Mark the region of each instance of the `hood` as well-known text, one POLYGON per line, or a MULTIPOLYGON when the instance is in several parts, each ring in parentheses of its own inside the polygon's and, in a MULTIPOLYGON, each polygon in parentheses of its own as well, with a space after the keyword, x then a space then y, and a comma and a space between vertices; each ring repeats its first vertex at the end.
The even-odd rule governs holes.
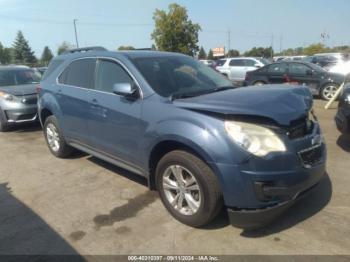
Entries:
POLYGON ((265 85, 262 87, 245 87, 213 93, 196 97, 177 100, 174 101, 175 106, 187 109, 221 114, 226 115, 249 116, 255 116, 268 118, 273 120, 280 125, 288 126, 293 121, 307 116, 309 111, 312 107, 313 102, 311 93, 307 87, 280 85, 265 85))
POLYGON ((38 84, 30 84, 26 85, 8 86, 0 87, 0 91, 16 96, 22 96, 36 94, 36 85, 38 84))

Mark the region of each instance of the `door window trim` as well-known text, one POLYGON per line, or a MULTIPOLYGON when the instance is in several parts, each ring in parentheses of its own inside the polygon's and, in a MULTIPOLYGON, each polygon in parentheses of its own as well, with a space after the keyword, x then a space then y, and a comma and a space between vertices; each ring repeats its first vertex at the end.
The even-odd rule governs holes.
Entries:
POLYGON ((98 90, 95 89, 95 84, 94 82, 94 87, 93 89, 89 88, 87 88, 61 83, 59 82, 59 78, 68 67, 74 62, 78 60, 87 59, 94 59, 96 64, 95 69, 95 76, 96 78, 97 68, 97 64, 98 60, 105 60, 113 62, 119 64, 127 73, 133 80, 135 82, 136 88, 138 88, 140 96, 139 99, 143 100, 144 96, 143 97, 143 92, 138 81, 126 66, 119 60, 115 58, 110 57, 98 56, 92 57, 88 56, 90 57, 82 57, 71 60, 68 65, 63 68, 60 72, 56 78, 56 84, 80 89, 88 91, 92 91, 104 93, 112 95, 116 95, 115 94, 98 90))

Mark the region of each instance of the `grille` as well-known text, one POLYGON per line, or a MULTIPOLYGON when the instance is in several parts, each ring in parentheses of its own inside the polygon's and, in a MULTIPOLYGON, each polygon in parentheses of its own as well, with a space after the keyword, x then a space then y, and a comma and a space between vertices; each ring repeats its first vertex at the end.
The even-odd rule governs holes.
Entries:
POLYGON ((316 146, 303 150, 299 152, 299 156, 303 163, 306 168, 309 168, 321 162, 322 158, 322 149, 321 145, 316 145, 316 146))

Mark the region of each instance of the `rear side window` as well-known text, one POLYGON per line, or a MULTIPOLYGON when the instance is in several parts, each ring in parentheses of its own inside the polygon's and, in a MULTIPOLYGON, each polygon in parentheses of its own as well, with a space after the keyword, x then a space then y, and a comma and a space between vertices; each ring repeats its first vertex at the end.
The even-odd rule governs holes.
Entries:
POLYGON ((268 72, 274 74, 282 74, 286 73, 287 69, 287 64, 285 63, 279 63, 275 64, 272 64, 268 66, 268 72))
POLYGON ((59 83, 67 85, 79 87, 83 88, 92 89, 94 88, 94 81, 95 77, 94 76, 95 72, 96 60, 91 58, 86 58, 88 59, 80 59, 72 62, 63 72, 59 77, 59 83))
POLYGON ((231 60, 229 65, 232 66, 245 66, 245 61, 241 59, 233 59, 235 60, 231 60))
POLYGON ((64 60, 58 59, 56 60, 52 60, 49 65, 42 78, 42 80, 44 80, 54 71, 62 64, 64 60))
POLYGON ((112 92, 114 83, 115 84, 120 83, 133 83, 133 80, 125 70, 118 63, 106 60, 100 60, 98 63, 96 81, 96 90, 113 93, 112 92))

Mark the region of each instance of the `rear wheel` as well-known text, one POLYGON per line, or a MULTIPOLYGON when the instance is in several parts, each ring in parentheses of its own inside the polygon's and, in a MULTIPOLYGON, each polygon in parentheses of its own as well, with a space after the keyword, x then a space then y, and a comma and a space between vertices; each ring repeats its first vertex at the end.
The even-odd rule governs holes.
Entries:
POLYGON ((208 224, 211 220, 215 218, 218 213, 222 208, 223 204, 222 195, 217 178, 210 168, 202 160, 190 153, 178 150, 166 154, 158 163, 156 171, 156 178, 157 188, 163 203, 167 209, 176 219, 185 224, 195 227, 199 227, 208 224))
POLYGON ((327 84, 321 89, 320 94, 321 98, 328 101, 332 99, 339 87, 337 84, 336 84, 330 83, 332 84, 327 84))
POLYGON ((46 120, 44 126, 44 132, 47 144, 52 154, 60 158, 65 158, 71 155, 74 149, 67 144, 59 127, 57 119, 53 116, 49 116, 46 120))

